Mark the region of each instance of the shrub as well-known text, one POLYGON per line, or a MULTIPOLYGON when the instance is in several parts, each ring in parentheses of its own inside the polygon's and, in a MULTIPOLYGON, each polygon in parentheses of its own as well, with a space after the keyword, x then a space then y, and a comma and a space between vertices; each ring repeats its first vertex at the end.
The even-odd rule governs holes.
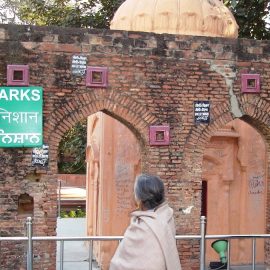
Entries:
POLYGON ((83 210, 79 208, 75 210, 66 211, 62 210, 60 213, 60 217, 63 218, 82 218, 86 216, 86 212, 83 210))

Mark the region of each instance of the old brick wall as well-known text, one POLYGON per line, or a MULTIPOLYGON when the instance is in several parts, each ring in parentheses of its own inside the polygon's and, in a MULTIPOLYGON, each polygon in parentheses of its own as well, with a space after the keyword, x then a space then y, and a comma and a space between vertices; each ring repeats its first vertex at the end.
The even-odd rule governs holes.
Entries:
MULTIPOLYGON (((213 132, 235 118, 240 118, 257 128, 269 146, 270 138, 269 124, 270 74, 270 41, 236 40, 217 38, 166 35, 146 33, 98 30, 1 25, 0 30, 0 85, 6 85, 6 64, 28 64, 30 68, 30 84, 44 87, 44 142, 50 146, 50 161, 47 170, 39 170, 31 166, 31 149, 0 149, 0 218, 1 236, 12 235, 22 235, 24 231, 24 218, 17 214, 17 199, 20 194, 25 192, 34 197, 34 235, 51 235, 55 234, 57 173, 57 147, 64 133, 78 121, 98 111, 104 111, 127 125, 137 137, 141 145, 142 167, 145 172, 158 173, 166 183, 168 200, 174 209, 178 234, 197 234, 199 229, 202 159, 204 148, 213 132), (109 86, 105 89, 85 87, 85 77, 74 77, 71 73, 71 59, 73 54, 85 54, 88 58, 88 65, 109 67, 109 86), (171 144, 167 147, 150 147, 148 141, 148 126, 168 123, 171 128, 171 144), (211 125, 194 125, 193 112, 193 104, 194 100, 211 100, 211 125), (261 73, 261 94, 241 94, 240 76, 242 72, 261 73), (185 216, 178 210, 194 204, 191 214, 185 216)), ((198 269, 198 242, 183 241, 180 250, 183 269, 198 269)), ((37 247, 35 260, 41 263, 35 267, 43 269, 54 269, 53 261, 54 245, 48 247, 46 243, 46 253, 42 252, 45 247, 37 247)), ((14 251, 7 249, 1 258, 1 262, 5 269, 15 269, 22 264, 20 258, 14 258, 14 251)), ((270 233, 270 184, 268 180, 267 232, 270 233)), ((23 255, 23 247, 19 247, 19 256, 23 255)))

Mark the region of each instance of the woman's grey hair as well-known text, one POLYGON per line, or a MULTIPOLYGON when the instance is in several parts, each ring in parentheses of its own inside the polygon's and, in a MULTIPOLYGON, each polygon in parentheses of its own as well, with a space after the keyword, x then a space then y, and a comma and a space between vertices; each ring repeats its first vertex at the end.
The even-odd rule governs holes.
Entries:
POLYGON ((164 185, 161 179, 157 176, 146 174, 142 174, 138 176, 137 175, 134 187, 135 198, 142 203, 142 206, 148 210, 149 209, 153 209, 165 201, 165 192, 164 185))

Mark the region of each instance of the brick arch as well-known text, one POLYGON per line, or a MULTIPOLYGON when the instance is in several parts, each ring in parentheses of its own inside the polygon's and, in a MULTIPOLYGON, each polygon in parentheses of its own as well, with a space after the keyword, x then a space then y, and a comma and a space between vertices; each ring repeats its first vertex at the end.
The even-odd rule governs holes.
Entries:
MULTIPOLYGON (((183 170, 184 170, 182 175, 189 181, 197 183, 197 187, 201 185, 202 165, 204 150, 214 132, 234 119, 231 113, 229 103, 218 104, 212 109, 211 114, 212 118, 210 126, 205 125, 193 126, 187 140, 183 158, 184 162, 183 170)), ((269 116, 270 109, 270 103, 258 96, 252 95, 244 95, 239 98, 240 107, 243 115, 240 119, 251 125, 254 128, 261 134, 266 144, 267 152, 268 171, 267 188, 266 219, 266 224, 270 223, 270 169, 270 114, 269 116)), ((270 242, 267 241, 265 250, 269 250, 270 242)), ((266 225, 266 233, 270 234, 270 227, 266 225)), ((266 253, 266 261, 270 262, 270 256, 266 253)))
POLYGON ((51 113, 47 119, 45 119, 44 128, 45 131, 44 136, 44 141, 48 143, 50 147, 52 168, 51 166, 52 171, 56 171, 57 152, 58 146, 65 132, 75 125, 79 121, 88 116, 99 111, 102 111, 107 114, 118 120, 128 127, 136 136, 143 149, 148 139, 148 125, 156 121, 156 117, 151 114, 147 109, 147 108, 141 105, 133 99, 117 93, 114 93, 108 96, 101 89, 100 93, 96 92, 84 93, 71 100, 66 100, 51 113))
POLYGON ((195 125, 191 128, 186 140, 183 157, 183 173, 186 178, 192 177, 197 178, 201 176, 201 172, 202 158, 205 146, 209 141, 213 133, 217 130, 225 125, 229 122, 233 120, 232 115, 230 111, 230 106, 228 102, 224 103, 217 104, 217 105, 211 109, 211 124, 209 125, 202 124, 198 125, 195 125), (190 164, 192 164, 192 168, 189 169, 190 164))
MULTIPOLYGON (((201 159, 206 145, 209 141, 214 132, 221 128, 229 122, 236 118, 232 115, 229 102, 216 104, 216 106, 211 110, 211 125, 206 125, 202 124, 197 126, 195 126, 191 129, 186 141, 184 152, 184 162, 190 160, 191 156, 196 159, 198 158, 201 159)), ((262 99, 261 97, 253 95, 242 95, 239 100, 241 110, 243 115, 240 119, 246 122, 256 129, 262 136, 266 143, 269 150, 270 148, 270 129, 269 125, 270 123, 270 103, 262 99)), ((270 152, 268 149, 269 154, 267 155, 270 161, 270 152)), ((201 172, 197 170, 196 175, 201 172)))

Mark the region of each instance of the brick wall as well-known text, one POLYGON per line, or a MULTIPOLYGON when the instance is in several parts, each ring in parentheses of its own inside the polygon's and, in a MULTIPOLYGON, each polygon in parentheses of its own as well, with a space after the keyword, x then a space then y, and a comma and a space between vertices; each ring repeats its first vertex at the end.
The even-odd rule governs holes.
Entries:
MULTIPOLYGON (((197 234, 199 229, 202 159, 205 146, 213 132, 235 118, 240 118, 257 128, 269 146, 270 138, 269 124, 270 74, 270 41, 263 41, 167 35, 159 35, 148 33, 80 29, 2 25, 0 29, 0 85, 6 85, 6 64, 28 64, 30 68, 30 84, 44 87, 44 142, 50 146, 50 160, 48 168, 42 171, 31 166, 31 149, 0 149, 0 218, 1 236, 24 234, 24 218, 17 215, 17 199, 20 194, 26 192, 34 198, 34 235, 55 235, 57 171, 57 147, 64 133, 78 121, 98 111, 104 111, 127 125, 136 135, 141 145, 143 171, 157 173, 165 180, 169 202, 175 210, 175 214, 178 234, 197 234), (88 58, 88 66, 107 66, 109 70, 109 87, 105 89, 90 88, 85 86, 85 78, 71 75, 71 59, 73 54, 85 54, 88 58), (171 144, 167 147, 150 147, 148 143, 148 126, 168 123, 171 128, 171 144), (261 94, 240 94, 240 76, 241 72, 261 73, 261 94), (211 125, 194 125, 193 112, 193 104, 194 100, 211 100, 211 125), (178 209, 190 205, 195 206, 190 215, 182 215, 178 209)), ((198 269, 198 243, 183 242, 180 248, 183 269, 198 269)), ((37 261, 36 268, 47 269, 54 269, 53 260, 55 247, 52 243, 45 255, 42 246, 36 246, 37 261)), ((23 264, 18 256, 22 256, 24 251, 23 246, 17 246, 18 255, 14 256, 14 250, 7 248, 0 262, 6 269, 16 269, 23 264)), ((270 182, 268 182, 267 232, 270 233, 270 182)))

